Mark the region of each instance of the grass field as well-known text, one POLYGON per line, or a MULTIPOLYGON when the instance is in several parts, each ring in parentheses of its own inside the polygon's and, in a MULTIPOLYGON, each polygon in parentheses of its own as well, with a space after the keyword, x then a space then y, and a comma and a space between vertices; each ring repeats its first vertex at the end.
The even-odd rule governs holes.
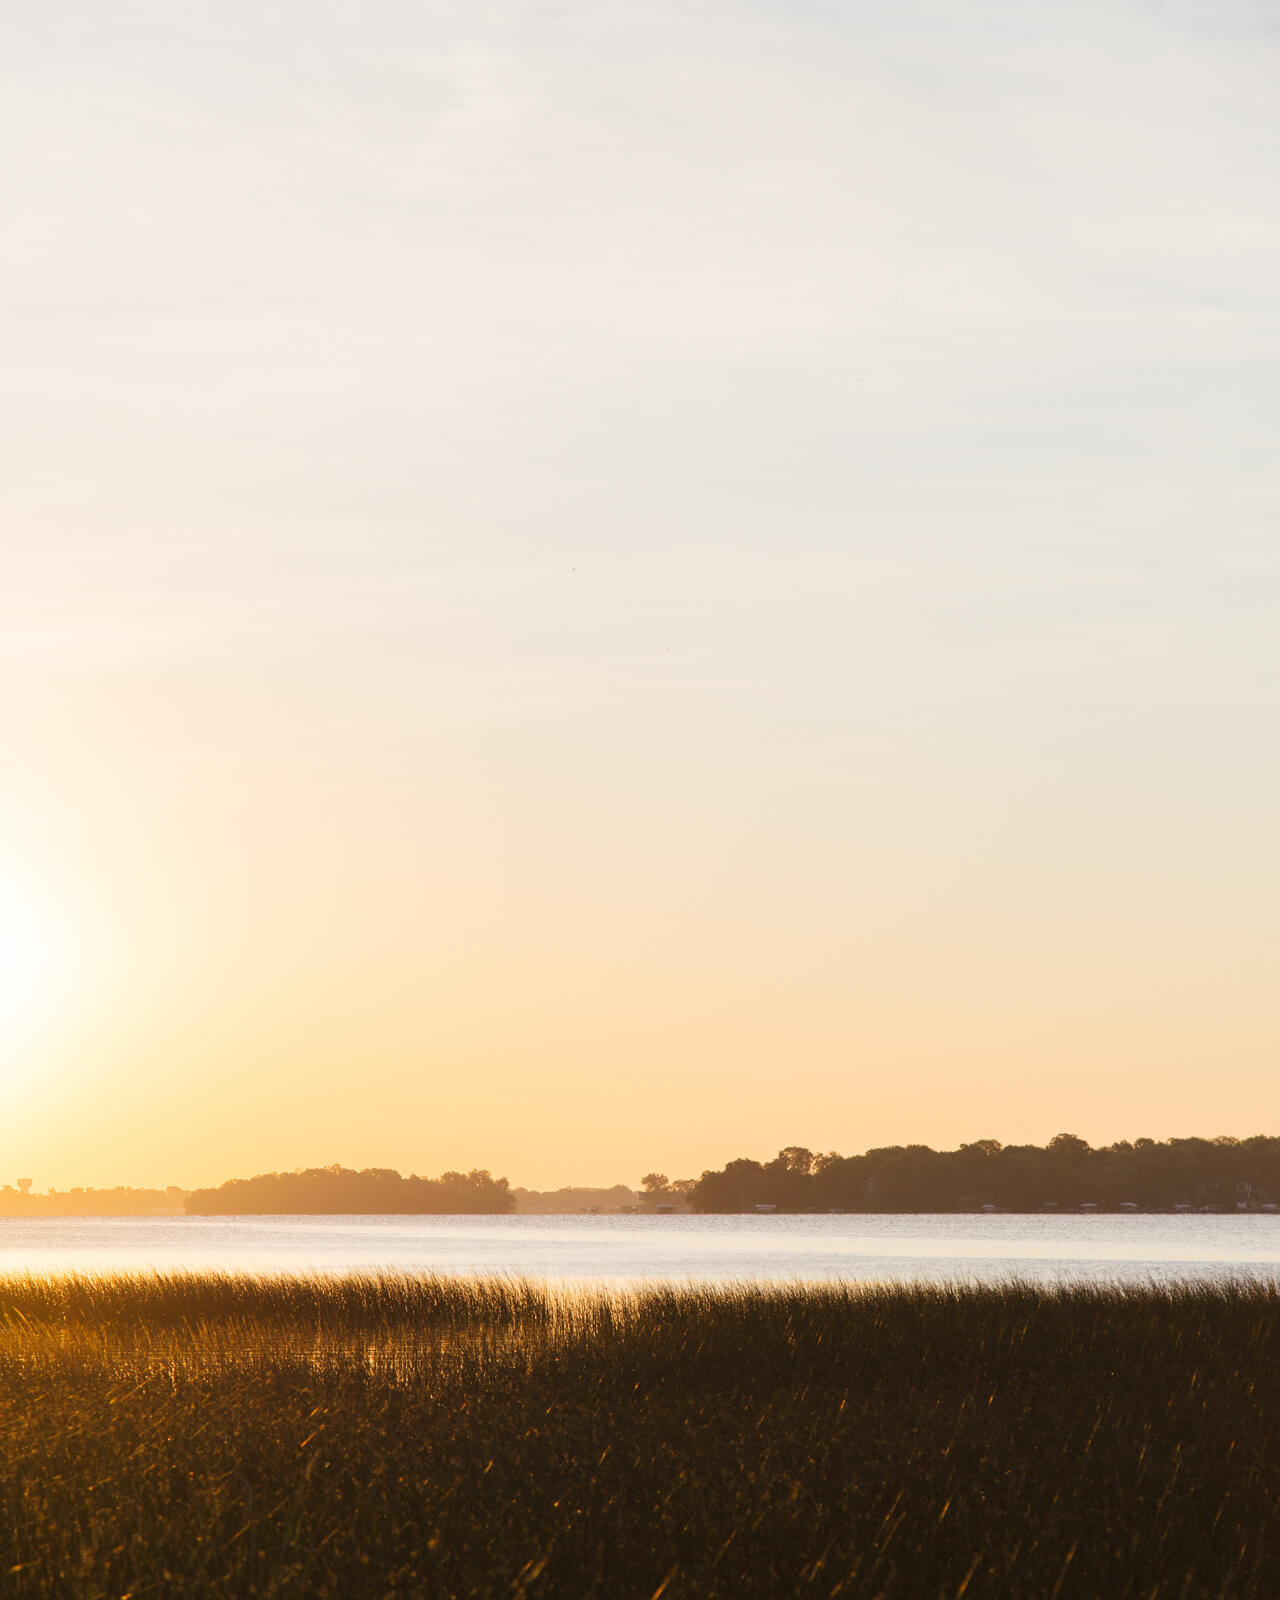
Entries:
POLYGON ((1234 1599, 1280 1596, 1280 1292, 1262 1288, 1060 1292, 819 1287, 560 1295, 526 1283, 371 1278, 132 1277, 0 1278, 0 1592, 7 1596, 526 1596, 645 1600, 686 1596, 943 1597, 1234 1599))

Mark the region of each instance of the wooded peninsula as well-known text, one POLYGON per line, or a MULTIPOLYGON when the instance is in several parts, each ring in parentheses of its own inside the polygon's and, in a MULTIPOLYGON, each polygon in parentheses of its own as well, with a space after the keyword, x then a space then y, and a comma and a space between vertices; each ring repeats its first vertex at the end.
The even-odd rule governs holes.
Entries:
POLYGON ((802 1147, 786 1147, 767 1163, 741 1158, 688 1184, 670 1186, 685 1193, 690 1210, 711 1213, 746 1212, 762 1206, 786 1212, 939 1213, 991 1209, 1012 1212, 1076 1209, 1166 1211, 1182 1209, 1257 1210, 1280 1203, 1280 1138, 1270 1136, 1154 1139, 1140 1138, 1095 1149, 1079 1136, 1062 1132, 1043 1147, 983 1139, 951 1151, 936 1151, 925 1145, 890 1146, 847 1157, 834 1152, 817 1155, 802 1147))
POLYGON ((406 1178, 393 1169, 347 1169, 335 1164, 329 1167, 260 1175, 249 1179, 231 1179, 214 1189, 199 1189, 188 1195, 184 1206, 188 1214, 212 1215, 309 1214, 501 1214, 515 1209, 506 1178, 494 1179, 487 1171, 473 1170, 465 1175, 451 1170, 434 1179, 411 1175, 406 1178))

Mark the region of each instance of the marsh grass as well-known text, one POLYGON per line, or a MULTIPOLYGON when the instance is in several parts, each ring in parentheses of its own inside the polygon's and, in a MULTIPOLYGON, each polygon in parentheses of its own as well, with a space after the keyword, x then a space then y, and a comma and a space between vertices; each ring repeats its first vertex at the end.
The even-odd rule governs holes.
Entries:
POLYGON ((1280 1595, 1280 1447, 1276 1440, 1280 1293, 1268 1287, 1114 1289, 806 1287, 565 1292, 514 1280, 157 1275, 0 1278, 0 1592, 17 1596, 533 1596, 652 1600, 653 1596, 991 1597, 1247 1597, 1280 1595))

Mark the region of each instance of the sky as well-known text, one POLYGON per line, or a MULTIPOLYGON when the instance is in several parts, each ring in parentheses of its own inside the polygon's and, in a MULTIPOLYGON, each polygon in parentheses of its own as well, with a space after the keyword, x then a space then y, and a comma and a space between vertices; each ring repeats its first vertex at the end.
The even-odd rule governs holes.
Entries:
POLYGON ((425 1173, 482 1166, 530 1187, 684 1176, 793 1143, 848 1153, 883 1144, 1280 1132, 1280 745, 1280 209, 1280 10, 1272 0, 750 0, 124 3, 50 0, 0 24, 2 508, 0 582, 0 1182, 194 1184, 336 1161, 425 1173))

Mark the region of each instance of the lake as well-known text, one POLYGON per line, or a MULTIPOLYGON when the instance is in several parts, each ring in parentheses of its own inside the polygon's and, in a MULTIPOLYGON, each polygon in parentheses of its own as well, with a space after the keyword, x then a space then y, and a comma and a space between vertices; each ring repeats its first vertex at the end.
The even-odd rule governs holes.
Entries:
POLYGON ((260 1216, 254 1217, 0 1218, 0 1271, 196 1270, 341 1272, 388 1270, 411 1273, 506 1274, 558 1281, 770 1281, 787 1280, 1004 1281, 1130 1283, 1280 1278, 1280 1215, 927 1215, 886 1216, 260 1216))

